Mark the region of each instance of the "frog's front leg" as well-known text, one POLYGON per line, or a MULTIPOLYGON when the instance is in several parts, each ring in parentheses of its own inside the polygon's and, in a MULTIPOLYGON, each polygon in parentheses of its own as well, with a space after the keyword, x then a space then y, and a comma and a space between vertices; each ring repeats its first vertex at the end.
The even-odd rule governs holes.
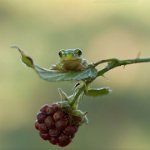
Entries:
POLYGON ((88 68, 89 64, 87 60, 86 59, 82 59, 82 64, 81 62, 82 65, 85 69, 88 68))
POLYGON ((85 95, 90 96, 95 96, 93 97, 97 96, 101 96, 109 94, 111 91, 111 89, 107 87, 104 87, 100 88, 85 88, 85 92, 84 90, 85 95))
POLYGON ((50 70, 54 70, 62 72, 63 70, 64 72, 64 70, 61 64, 57 63, 59 64, 53 64, 50 68, 50 70))

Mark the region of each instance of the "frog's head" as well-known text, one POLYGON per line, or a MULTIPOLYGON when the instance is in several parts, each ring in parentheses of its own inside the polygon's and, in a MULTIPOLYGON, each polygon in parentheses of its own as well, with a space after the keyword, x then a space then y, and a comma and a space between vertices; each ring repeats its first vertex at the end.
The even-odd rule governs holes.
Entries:
POLYGON ((64 61, 73 60, 77 60, 81 59, 82 54, 82 50, 78 48, 74 49, 69 49, 63 50, 65 49, 60 50, 59 53, 58 53, 61 60, 66 60, 64 61))

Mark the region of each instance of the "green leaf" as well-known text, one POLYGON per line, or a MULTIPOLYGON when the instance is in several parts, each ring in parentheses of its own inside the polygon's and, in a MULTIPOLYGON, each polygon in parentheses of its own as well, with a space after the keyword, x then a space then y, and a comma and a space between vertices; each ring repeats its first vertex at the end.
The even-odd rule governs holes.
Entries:
POLYGON ((22 58, 22 62, 24 62, 24 64, 25 64, 29 67, 33 68, 34 67, 33 60, 28 56, 23 56, 22 58))
POLYGON ((35 70, 42 79, 49 81, 68 81, 72 80, 74 81, 85 80, 91 78, 95 78, 97 74, 97 70, 94 68, 89 68, 83 71, 79 72, 75 72, 71 71, 67 72, 62 72, 51 70, 46 69, 42 68, 37 65, 34 65, 34 68, 35 70))
POLYGON ((11 46, 11 48, 15 48, 19 51, 21 55, 21 59, 23 63, 27 65, 29 67, 34 68, 34 64, 32 58, 28 56, 26 56, 22 50, 17 46, 11 46))
POLYGON ((54 70, 53 70, 42 68, 39 66, 35 64, 34 63, 31 57, 28 56, 24 54, 24 53, 20 48, 16 46, 12 46, 12 48, 17 48, 17 49, 21 54, 22 58, 22 62, 28 66, 29 67, 33 68, 42 79, 52 82, 53 81, 75 81, 91 79, 95 78, 97 75, 97 70, 93 67, 91 66, 85 70, 80 72, 70 71, 66 72, 62 72, 54 70))
POLYGON ((93 96, 93 97, 97 96, 101 96, 109 94, 111 91, 111 89, 107 87, 104 87, 100 88, 92 88, 88 89, 85 91, 85 95, 89 96, 93 96))

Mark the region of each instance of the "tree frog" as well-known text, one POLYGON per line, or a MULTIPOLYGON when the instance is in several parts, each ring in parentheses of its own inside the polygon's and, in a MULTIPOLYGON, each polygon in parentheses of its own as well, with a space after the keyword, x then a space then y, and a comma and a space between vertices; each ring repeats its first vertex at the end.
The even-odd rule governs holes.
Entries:
POLYGON ((59 54, 60 60, 57 64, 52 66, 51 70, 57 70, 62 72, 73 71, 82 71, 88 68, 89 64, 88 64, 87 60, 82 58, 82 50, 78 48, 74 48, 76 49, 66 49, 66 50, 64 49, 60 50, 58 54, 59 54))
MULTIPOLYGON (((55 70, 63 72, 72 71, 82 71, 88 68, 90 64, 88 63, 86 59, 82 58, 82 50, 78 48, 74 48, 76 49, 66 49, 66 50, 64 49, 60 50, 58 54, 59 54, 60 60, 57 64, 53 65, 52 66, 51 70, 55 70)), ((86 85, 84 85, 85 87, 84 94, 88 96, 98 96, 107 95, 110 91, 110 89, 106 87, 100 88, 90 88, 86 85)), ((86 83, 82 82, 78 82, 76 87, 80 86, 84 86, 82 85, 86 83)))

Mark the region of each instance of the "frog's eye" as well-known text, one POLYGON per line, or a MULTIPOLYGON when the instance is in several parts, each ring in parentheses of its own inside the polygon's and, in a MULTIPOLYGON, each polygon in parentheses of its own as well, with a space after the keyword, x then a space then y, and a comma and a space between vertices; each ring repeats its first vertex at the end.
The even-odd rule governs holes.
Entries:
POLYGON ((60 52, 58 53, 61 58, 63 55, 62 51, 58 51, 60 52))
POLYGON ((65 54, 65 50, 63 49, 61 49, 58 54, 61 59, 65 54))
POLYGON ((82 50, 78 49, 76 49, 75 52, 78 56, 81 56, 82 54, 82 50))

